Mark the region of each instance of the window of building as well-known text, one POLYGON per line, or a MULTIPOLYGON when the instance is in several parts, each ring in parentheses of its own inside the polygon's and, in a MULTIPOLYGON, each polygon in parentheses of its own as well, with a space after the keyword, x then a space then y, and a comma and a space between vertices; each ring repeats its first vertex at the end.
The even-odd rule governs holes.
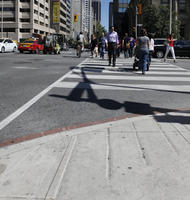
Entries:
POLYGON ((15 28, 3 28, 3 32, 15 32, 15 28))
POLYGON ((38 20, 34 19, 34 23, 37 24, 38 24, 38 20))
POLYGON ((43 8, 44 8, 44 5, 40 3, 40 7, 43 8))
POLYGON ((40 16, 43 17, 44 17, 44 14, 40 12, 40 16))
POLYGON ((30 0, 20 0, 20 2, 30 2, 30 0))
POLYGON ((161 0, 161 4, 169 4, 169 0, 161 0))
POLYGON ((28 18, 20 18, 20 22, 28 22, 29 24, 30 20, 29 18, 28 18))
POLYGON ((38 11, 34 9, 34 14, 38 14, 38 11))
POLYGON ((44 26, 44 22, 41 22, 40 20, 40 25, 44 26))
POLYGON ((20 12, 30 12, 30 8, 20 8, 20 12))
MULTIPOLYGON (((3 20, 3 21, 8 22, 15 22, 15 18, 8 17, 4 17, 3 20)), ((1 21, 1 17, 0 19, 1 21)))
POLYGON ((20 32, 23 33, 30 33, 30 29, 20 29, 20 32))
POLYGON ((38 5, 38 1, 36 0, 34 0, 34 4, 38 5))
MULTIPOLYGON (((3 11, 6 11, 4 12, 9 11, 15 11, 15 8, 13 7, 3 7, 3 11)), ((2 7, 0 7, 0 11, 2 11, 2 7)))

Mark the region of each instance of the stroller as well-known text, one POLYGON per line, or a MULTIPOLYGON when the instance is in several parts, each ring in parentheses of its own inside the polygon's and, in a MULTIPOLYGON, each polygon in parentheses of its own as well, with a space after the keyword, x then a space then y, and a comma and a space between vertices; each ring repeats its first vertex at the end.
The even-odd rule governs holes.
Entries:
MULTIPOLYGON (((136 69, 137 66, 138 70, 141 70, 139 66, 139 54, 138 47, 135 47, 134 54, 135 56, 133 66, 133 70, 137 70, 136 69)), ((149 67, 150 65, 147 61, 147 66, 146 67, 147 71, 149 71, 149 67)))

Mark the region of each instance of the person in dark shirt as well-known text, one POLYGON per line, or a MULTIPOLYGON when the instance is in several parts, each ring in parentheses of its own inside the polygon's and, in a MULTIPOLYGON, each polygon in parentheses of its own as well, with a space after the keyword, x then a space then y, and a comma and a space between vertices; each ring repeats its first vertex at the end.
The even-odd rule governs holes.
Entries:
POLYGON ((91 37, 91 56, 94 57, 94 52, 97 58, 98 55, 98 42, 94 34, 92 34, 91 37))

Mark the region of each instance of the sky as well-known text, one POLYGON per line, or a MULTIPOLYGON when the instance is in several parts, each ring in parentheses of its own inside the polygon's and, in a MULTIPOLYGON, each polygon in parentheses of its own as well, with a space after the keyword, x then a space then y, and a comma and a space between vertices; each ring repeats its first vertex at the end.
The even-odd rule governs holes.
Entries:
POLYGON ((106 30, 108 30, 109 16, 109 2, 113 2, 113 0, 101 0, 101 22, 102 26, 104 26, 106 30))

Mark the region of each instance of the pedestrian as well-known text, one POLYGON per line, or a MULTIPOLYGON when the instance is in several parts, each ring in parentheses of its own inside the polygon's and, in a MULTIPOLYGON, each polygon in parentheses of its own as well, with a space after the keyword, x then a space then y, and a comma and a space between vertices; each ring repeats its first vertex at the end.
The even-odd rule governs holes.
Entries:
POLYGON ((151 34, 149 34, 149 51, 148 64, 148 70, 151 63, 152 57, 152 55, 154 51, 154 42, 153 35, 151 34))
POLYGON ((92 34, 91 37, 91 57, 94 57, 94 53, 97 58, 98 54, 98 42, 94 34, 92 34))
POLYGON ((99 40, 99 46, 100 58, 104 59, 105 50, 106 46, 106 40, 104 32, 103 31, 99 40))
POLYGON ((124 52, 124 58, 128 58, 129 56, 130 42, 130 36, 129 38, 128 33, 125 33, 125 35, 123 39, 122 44, 124 52))
POLYGON ((171 52, 174 62, 176 62, 175 52, 174 49, 173 45, 174 37, 174 33, 173 33, 169 34, 167 41, 166 50, 166 52, 164 58, 164 63, 166 60, 167 56, 169 52, 171 52))
POLYGON ((129 47, 128 51, 129 53, 129 57, 132 58, 134 53, 135 41, 136 40, 132 37, 130 37, 129 43, 129 47))
POLYGON ((147 63, 149 51, 149 38, 147 37, 147 33, 146 29, 142 29, 140 32, 140 36, 141 37, 137 38, 137 44, 139 56, 139 67, 142 71, 142 75, 146 75, 145 74, 147 63))
POLYGON ((117 49, 116 53, 117 57, 120 57, 121 47, 121 40, 119 38, 118 42, 117 49))
POLYGON ((113 67, 115 67, 116 61, 116 54, 118 42, 118 33, 114 31, 114 26, 112 26, 111 25, 110 30, 107 34, 106 39, 106 45, 108 49, 109 65, 110 66, 111 66, 112 56, 113 58, 113 67))

